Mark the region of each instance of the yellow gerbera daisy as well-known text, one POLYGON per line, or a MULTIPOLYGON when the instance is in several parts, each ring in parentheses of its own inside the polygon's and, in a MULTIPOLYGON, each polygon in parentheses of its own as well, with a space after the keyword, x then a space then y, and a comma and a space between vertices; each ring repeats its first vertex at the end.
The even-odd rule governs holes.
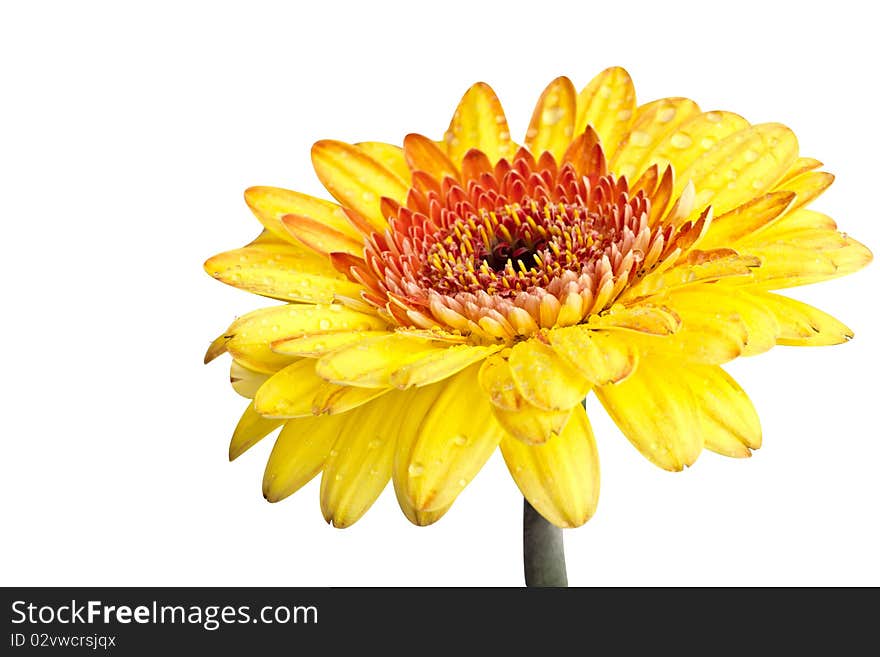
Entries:
POLYGON ((837 230, 833 219, 805 207, 834 180, 815 159, 800 156, 793 131, 778 123, 752 125, 734 112, 702 110, 687 98, 666 98, 638 106, 630 76, 620 67, 601 72, 579 94, 565 76, 552 81, 539 98, 522 146, 514 143, 501 105, 490 87, 480 82, 466 91, 442 140, 409 133, 399 145, 318 141, 311 150, 315 171, 337 203, 278 188, 252 187, 244 197, 265 231, 249 245, 209 258, 205 269, 224 283, 285 302, 239 316, 211 345, 205 360, 230 352, 232 385, 251 401, 235 430, 229 450, 232 460, 281 425, 265 474, 262 491, 270 502, 285 498, 321 472, 320 504, 326 521, 343 528, 360 519, 391 479, 405 517, 422 526, 437 521, 499 446, 511 475, 531 506, 556 527, 578 527, 594 514, 600 489, 596 446, 582 402, 591 389, 634 447, 662 469, 679 470, 694 463, 703 448, 741 458, 761 445, 760 423, 748 397, 720 365, 780 345, 831 345, 853 337, 849 329, 830 315, 773 291, 853 273, 871 260, 869 249, 837 230))

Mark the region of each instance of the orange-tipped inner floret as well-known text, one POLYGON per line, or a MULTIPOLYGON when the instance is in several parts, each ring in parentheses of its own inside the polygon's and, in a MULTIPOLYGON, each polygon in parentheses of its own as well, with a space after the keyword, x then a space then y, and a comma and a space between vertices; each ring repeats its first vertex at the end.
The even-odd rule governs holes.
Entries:
POLYGON ((366 240, 363 264, 350 267, 349 274, 370 289, 363 297, 396 323, 415 328, 456 330, 479 341, 513 341, 519 336, 529 336, 541 329, 577 324, 609 307, 625 288, 694 242, 705 225, 705 213, 695 222, 684 222, 691 209, 685 196, 671 204, 672 169, 661 174, 653 166, 632 186, 607 171, 601 148, 589 131, 572 145, 561 164, 546 152, 537 160, 523 148, 510 161, 503 159, 493 166, 485 154, 474 149, 466 155, 459 180, 446 176, 442 181, 417 170, 404 206, 384 199, 389 225, 384 234, 372 233, 366 240))

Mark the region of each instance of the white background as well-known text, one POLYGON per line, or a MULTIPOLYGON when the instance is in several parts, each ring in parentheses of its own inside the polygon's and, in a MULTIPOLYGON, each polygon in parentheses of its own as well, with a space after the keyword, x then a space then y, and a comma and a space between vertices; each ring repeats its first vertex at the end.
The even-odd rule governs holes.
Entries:
MULTIPOLYGON (((876 61, 880 61, 873 19, 859 14, 860 3, 551 2, 313 3, 236 3, 4 2, 0 11, 0 220, 2 224, 2 420, 0 583, 8 585, 520 585, 520 498, 499 457, 492 460, 437 526, 416 529, 399 512, 390 489, 358 524, 344 532, 326 526, 319 513, 317 480, 281 504, 267 505, 260 493, 261 472, 272 443, 267 439, 232 465, 226 461, 227 441, 244 403, 227 385, 227 360, 202 366, 204 348, 235 316, 267 302, 211 280, 200 268, 204 258, 249 241, 260 228, 242 201, 243 188, 258 183, 324 195, 309 165, 309 146, 319 138, 398 141, 410 130, 440 137, 463 90, 477 79, 491 83, 505 105, 515 136, 524 133, 534 102, 548 80, 565 73, 580 87, 607 65, 626 66, 642 100, 687 94, 707 109, 733 109, 754 122, 782 121, 799 135, 802 153, 822 159, 838 181, 813 207, 836 216, 843 230, 880 250, 876 61)), ((753 398, 763 420, 765 446, 749 461, 729 460, 707 452, 685 473, 664 473, 639 456, 590 398, 603 469, 600 510, 585 527, 565 533, 570 581, 576 585, 879 585, 877 364, 880 339, 877 297, 880 268, 875 264, 859 274, 792 293, 837 315, 857 332, 853 343, 820 349, 781 348, 730 367, 753 398)))

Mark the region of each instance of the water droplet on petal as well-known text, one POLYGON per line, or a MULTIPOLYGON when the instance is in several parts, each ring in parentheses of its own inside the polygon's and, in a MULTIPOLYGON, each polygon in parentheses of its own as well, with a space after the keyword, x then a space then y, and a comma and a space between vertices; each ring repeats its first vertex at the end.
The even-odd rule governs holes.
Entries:
POLYGON ((674 147, 680 149, 684 149, 689 147, 692 145, 693 141, 691 137, 681 132, 676 132, 670 139, 670 144, 674 147))
POLYGON ((417 477, 423 474, 425 469, 423 465, 419 463, 415 462, 410 464, 408 468, 408 472, 411 477, 417 477))
POLYGON ((562 118, 565 114, 564 110, 560 107, 547 107, 541 114, 541 122, 545 125, 556 125, 562 118))
POLYGON ((659 123, 667 123, 673 119, 676 113, 675 108, 671 107, 667 107, 662 109, 657 112, 656 118, 659 123))
POLYGON ((651 137, 649 133, 639 130, 635 130, 630 134, 629 139, 630 143, 635 146, 642 147, 648 146, 651 142, 651 137))
POLYGON ((467 444, 468 442, 468 438, 464 436, 459 435, 454 437, 452 442, 456 445, 459 446, 463 446, 467 444))
POLYGON ((321 319, 319 322, 319 328, 322 330, 328 330, 331 328, 331 324, 329 320, 325 319, 321 319))

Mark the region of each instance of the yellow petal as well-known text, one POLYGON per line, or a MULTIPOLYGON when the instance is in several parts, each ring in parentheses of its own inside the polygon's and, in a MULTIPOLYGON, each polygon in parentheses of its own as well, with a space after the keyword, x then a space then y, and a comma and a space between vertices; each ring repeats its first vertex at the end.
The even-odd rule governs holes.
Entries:
POLYGON ((233 359, 230 368, 230 381, 234 390, 240 395, 252 400, 261 385, 269 378, 268 374, 251 370, 233 359))
POLYGON ((821 213, 802 208, 795 211, 790 211, 778 220, 763 234, 758 242, 774 241, 793 234, 803 229, 818 229, 837 230, 837 225, 833 218, 821 213))
POLYGON ((417 510, 436 510, 448 506, 474 477, 498 445, 505 432, 495 419, 488 401, 483 395, 476 394, 478 366, 474 365, 442 384, 442 389, 419 424, 414 439, 400 442, 396 459, 395 476, 399 481, 400 490, 417 510))
POLYGON ((392 374, 406 365, 414 362, 434 351, 445 352, 448 346, 442 343, 419 337, 414 337, 399 333, 367 339, 325 355, 318 360, 316 370, 318 375, 331 382, 369 388, 384 388, 392 386, 392 374))
POLYGON ((284 420, 264 418, 255 411, 251 402, 242 415, 234 431, 228 450, 230 462, 234 460, 282 424, 284 420))
POLYGON ((428 526, 438 521, 450 508, 451 504, 443 508, 429 511, 422 511, 415 508, 410 501, 395 488, 395 494, 399 505, 406 518, 412 523, 418 526, 428 526))
POLYGON ((409 185, 411 177, 411 172, 406 160, 403 149, 399 146, 382 142, 368 141, 370 142, 361 142, 354 144, 355 147, 369 157, 400 179, 404 185, 409 185))
POLYGON ((795 193, 788 191, 776 191, 755 198, 713 219, 707 233, 700 243, 700 249, 709 249, 730 245, 743 238, 769 227, 785 213, 792 205, 795 199, 795 193))
MULTIPOLYGON (((363 257, 364 249, 363 239, 355 239, 310 218, 298 215, 283 215, 282 224, 294 238, 318 254, 325 256, 335 252, 345 253, 359 257, 363 257)), ((329 259, 325 258, 329 264, 329 259)))
POLYGON ((204 358, 204 364, 207 364, 215 359, 227 351, 227 345, 229 338, 224 334, 213 340, 206 351, 204 358))
POLYGON ((446 177, 450 177, 456 180, 460 179, 457 168, 443 151, 431 140, 419 134, 412 133, 406 136, 404 140, 404 149, 406 160, 413 171, 423 171, 429 174, 437 181, 441 181, 446 177))
POLYGON ((676 193, 680 193, 688 181, 692 182, 697 192, 695 210, 700 210, 707 205, 712 204, 716 216, 724 213, 773 188, 797 158, 798 152, 797 139, 791 130, 781 124, 767 123, 744 129, 723 139, 693 162, 688 168, 680 172, 676 186, 676 193))
POLYGON ((264 296, 281 300, 320 303, 330 303, 337 293, 348 296, 357 296, 363 287, 350 281, 333 267, 329 259, 301 246, 287 243, 251 245, 216 255, 206 261, 204 265, 206 272, 224 283, 264 296))
POLYGON ((365 403, 384 393, 387 389, 357 388, 330 383, 315 374, 315 360, 303 359, 281 370, 268 379, 259 389, 254 399, 255 410, 266 417, 285 418, 295 418, 313 415, 344 413, 365 403))
POLYGON ((577 527, 585 523, 594 513, 597 505, 599 492, 599 462, 593 434, 584 409, 578 406, 572 412, 571 417, 562 433, 542 445, 528 445, 506 436, 501 443, 501 450, 511 475, 525 498, 545 518, 558 527, 577 527))
POLYGON ((730 112, 718 111, 711 111, 693 116, 664 137, 650 154, 643 164, 643 169, 657 163, 661 169, 670 164, 674 167, 678 180, 682 183, 687 183, 687 179, 682 179, 680 174, 702 155, 714 147, 719 141, 748 127, 748 122, 740 116, 730 112))
POLYGON ((573 137, 576 114, 576 93, 571 81, 565 77, 559 77, 552 81, 545 89, 540 97, 534 110, 525 140, 526 147, 537 157, 545 151, 549 151, 557 161, 561 160, 573 137))
POLYGON ((271 349, 271 344, 284 338, 296 337, 321 332, 380 329, 386 328, 385 322, 376 316, 358 312, 336 303, 327 305, 286 304, 258 309, 239 317, 225 332, 226 348, 235 359, 251 369, 272 374, 295 361, 294 357, 274 353, 271 349))
POLYGON ((286 189, 262 186, 248 188, 244 194, 246 202, 259 221, 272 233, 284 241, 293 242, 291 235, 284 226, 281 220, 283 216, 291 214, 306 216, 343 234, 353 238, 359 238, 359 233, 350 223, 341 207, 331 202, 286 189))
POLYGON ((718 364, 739 356, 753 355, 771 349, 775 344, 779 329, 772 315, 750 296, 735 288, 699 284, 670 290, 665 300, 678 314, 682 321, 681 329, 661 345, 662 349, 678 354, 686 360, 714 364, 718 364))
POLYGON ((585 397, 591 386, 590 382, 564 360, 551 348, 535 339, 531 339, 515 345, 511 351, 509 359, 510 372, 518 390, 528 402, 539 408, 550 411, 565 411, 580 403, 585 397))
POLYGON ((825 191, 834 182, 834 175, 827 172, 815 171, 811 171, 784 182, 777 185, 777 188, 783 189, 797 194, 797 198, 791 209, 792 210, 802 207, 811 202, 825 191))
POLYGON ((550 411, 536 407, 527 401, 518 390, 511 373, 508 361, 498 355, 490 357, 483 362, 478 375, 479 384, 490 400, 497 420, 508 433, 527 444, 536 444, 545 442, 555 434, 559 434, 565 426, 570 414, 570 409, 559 411, 550 411))
POLYGON ((532 445, 542 444, 560 434, 566 425, 572 412, 572 408, 558 411, 550 411, 536 407, 524 400, 522 406, 516 410, 508 410, 493 406, 493 411, 499 423, 509 435, 525 444, 532 445))
POLYGON ((571 366, 578 370, 592 385, 605 385, 623 380, 633 372, 638 362, 638 352, 634 345, 619 333, 612 331, 590 330, 583 326, 576 326, 549 331, 548 336, 551 347, 571 366))
POLYGON ((465 154, 474 147, 485 153, 493 164, 502 158, 512 158, 513 151, 508 124, 500 102, 489 85, 479 82, 470 87, 461 100, 454 114, 444 139, 448 156, 453 163, 457 165, 463 161, 465 154))
POLYGON ((387 225, 380 208, 380 201, 383 196, 401 203, 406 195, 408 188, 399 178, 355 146, 334 140, 323 140, 315 143, 312 148, 312 160, 315 171, 323 184, 338 201, 347 207, 352 208, 369 221, 376 231, 384 231, 387 225))
POLYGON ((791 166, 782 178, 777 188, 781 188, 783 183, 809 171, 816 169, 822 166, 822 162, 813 158, 805 157, 798 157, 791 166))
POLYGON ((399 388, 428 385, 447 378, 501 350, 502 346, 487 346, 453 345, 443 349, 435 349, 426 353, 420 358, 399 368, 392 373, 390 379, 391 384, 399 388))
POLYGON ((696 407, 705 447, 723 455, 741 458, 751 456, 751 450, 760 448, 762 439, 760 421, 751 401, 735 380, 720 367, 690 364, 676 372, 689 386, 696 402, 696 407))
POLYGON ((290 420, 286 422, 275 443, 266 466, 263 481, 263 495, 269 502, 277 502, 297 491, 321 471, 325 461, 347 418, 342 415, 313 417, 290 420))
POLYGON ((320 332, 306 336, 284 339, 272 343, 271 347, 273 351, 279 354, 316 358, 341 348, 355 344, 367 339, 391 335, 390 331, 342 331, 327 333, 320 332))
POLYGON ((636 104, 635 92, 631 78, 623 68, 613 67, 600 72, 577 96, 577 115, 574 134, 579 134, 585 130, 587 125, 591 125, 599 136, 606 157, 612 158, 616 152, 623 137, 627 132, 631 123, 636 104))
POLYGON ((766 292, 753 292, 752 294, 761 305, 773 314, 779 327, 779 334, 776 344, 796 346, 815 346, 839 344, 845 342, 853 337, 853 332, 841 322, 824 312, 805 303, 779 295, 766 292))
POLYGON ((395 391, 384 397, 351 412, 324 466, 320 495, 322 512, 326 521, 339 528, 350 526, 360 518, 376 500, 390 479, 396 443, 398 416, 405 411, 406 395, 395 391))
POLYGON ((643 359, 635 373, 622 382, 596 388, 597 396, 609 414, 624 434, 643 455, 657 465, 667 470, 678 471, 691 464, 697 459, 703 446, 702 435, 693 397, 689 386, 677 376, 675 363, 657 359, 643 359))
POLYGON ((619 149, 611 160, 610 165, 611 170, 633 181, 647 168, 645 165, 650 155, 664 139, 683 123, 699 113, 699 106, 688 98, 664 98, 644 105, 637 108, 631 128, 623 140, 619 149))
POLYGON ((653 335, 670 335, 679 329, 680 321, 673 308, 655 305, 649 302, 625 306, 618 304, 609 309, 606 313, 591 317, 588 326, 593 329, 618 329, 653 335))
MULTIPOLYGON (((757 286, 764 289, 778 289, 807 284, 838 277, 857 271, 872 261, 872 254, 865 246, 842 233, 821 229, 806 229, 789 233, 780 240, 744 247, 749 253, 761 259, 762 265, 754 271, 754 279, 757 286)), ((770 235, 764 235, 765 239, 771 239, 770 235)))
POLYGON ((668 269, 655 271, 627 290, 618 298, 621 303, 631 302, 678 287, 700 282, 709 282, 728 279, 746 283, 752 281, 752 271, 761 264, 760 259, 753 255, 741 254, 731 249, 722 248, 705 251, 692 249, 684 261, 668 269))
POLYGON ((315 374, 315 361, 311 359, 302 359, 282 369, 273 375, 259 388, 254 399, 254 409, 264 417, 283 418, 307 417, 315 414, 312 411, 314 397, 327 382, 315 374))

